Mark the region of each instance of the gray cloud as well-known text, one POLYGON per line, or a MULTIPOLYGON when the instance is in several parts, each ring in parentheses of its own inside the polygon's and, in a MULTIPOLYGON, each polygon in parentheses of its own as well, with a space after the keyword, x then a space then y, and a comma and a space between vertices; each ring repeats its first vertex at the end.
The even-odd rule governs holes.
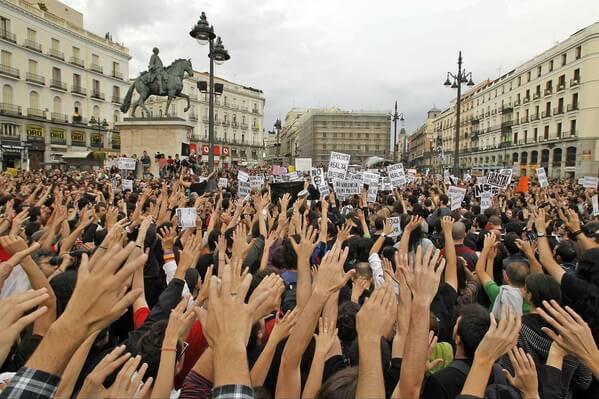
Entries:
POLYGON ((275 119, 283 116, 292 107, 338 106, 348 109, 390 110, 396 98, 406 118, 406 130, 411 131, 424 121, 426 111, 434 105, 445 107, 454 93, 442 86, 446 71, 454 70, 458 49, 463 51, 466 68, 473 73, 476 81, 496 77, 550 47, 556 42, 599 19, 599 2, 592 0, 454 0, 434 0, 414 2, 371 0, 286 1, 280 0, 210 0, 206 1, 158 0, 62 0, 84 13, 86 28, 99 34, 110 31, 114 39, 125 43, 131 51, 130 75, 134 76, 146 66, 153 46, 159 46, 164 63, 179 57, 191 58, 196 70, 208 70, 207 48, 201 48, 187 34, 204 9, 232 57, 230 61, 217 68, 217 76, 262 89, 267 99, 265 126, 270 129, 275 119))

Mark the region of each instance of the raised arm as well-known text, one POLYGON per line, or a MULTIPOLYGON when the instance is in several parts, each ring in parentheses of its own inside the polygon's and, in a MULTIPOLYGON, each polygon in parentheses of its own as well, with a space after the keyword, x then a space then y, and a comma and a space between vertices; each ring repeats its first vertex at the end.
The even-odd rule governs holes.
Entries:
POLYGON ((453 288, 457 292, 458 287, 457 268, 457 259, 454 240, 453 239, 452 230, 454 222, 452 216, 445 216, 441 218, 441 223, 444 239, 444 247, 446 263, 445 274, 445 282, 453 288))
POLYGON ((325 318, 321 318, 319 321, 319 333, 315 339, 316 341, 315 350, 310 369, 302 395, 302 399, 310 399, 315 398, 321 386, 323 377, 325 362, 327 359, 335 341, 338 340, 337 336, 336 319, 332 320, 325 318))
POLYGON ((537 241, 540 259, 541 264, 546 271, 550 275, 560 284, 561 280, 565 272, 561 266, 555 261, 546 234, 546 226, 545 213, 544 209, 539 209, 536 214, 535 221, 535 225, 537 232, 537 241))
POLYGON ((402 253, 409 253, 409 242, 411 234, 416 228, 420 228, 422 220, 421 216, 412 216, 410 222, 406 225, 400 240, 400 244, 399 251, 402 253))
POLYGON ((529 262, 532 273, 543 273, 543 269, 541 263, 537 259, 535 255, 535 251, 529 242, 520 239, 516 239, 516 244, 520 250, 527 258, 529 262))
POLYGON ((492 233, 486 233, 484 240, 484 245, 475 267, 476 274, 483 287, 489 282, 493 280, 492 276, 487 272, 486 267, 487 261, 490 256, 494 257, 493 253, 493 249, 496 245, 496 236, 492 233))
POLYGON ((314 250, 316 243, 316 239, 318 232, 308 225, 307 221, 304 219, 300 234, 300 241, 296 242, 294 238, 291 238, 291 243, 297 256, 297 289, 296 294, 297 306, 302 310, 310 297, 312 289, 311 272, 310 257, 314 250))

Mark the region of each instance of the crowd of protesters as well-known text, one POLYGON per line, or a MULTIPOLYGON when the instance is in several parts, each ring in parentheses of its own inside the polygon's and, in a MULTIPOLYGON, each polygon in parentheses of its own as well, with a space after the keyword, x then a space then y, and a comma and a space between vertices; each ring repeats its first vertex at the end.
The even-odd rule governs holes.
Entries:
POLYGON ((238 193, 235 169, 208 174, 201 165, 175 160, 172 167, 154 178, 148 172, 151 158, 145 153, 140 159, 144 173, 133 181, 133 190, 121 190, 119 171, 67 172, 43 170, 0 176, 0 372, 0 398, 207 398, 224 399, 275 398, 423 398, 427 399, 480 398, 599 398, 599 223, 593 214, 593 191, 568 180, 554 181, 543 189, 532 180, 528 192, 516 192, 513 184, 494 196, 492 206, 483 211, 469 181, 457 183, 468 189, 462 204, 451 207, 444 182, 427 175, 392 191, 379 191, 376 202, 368 202, 367 191, 339 200, 331 187, 325 199, 306 176, 300 191, 286 192, 267 175, 263 186, 242 197, 238 193), (181 228, 177 208, 196 208, 195 227, 181 228), (400 217, 400 235, 388 220, 400 217), (227 188, 217 187, 216 180, 227 177, 227 188))

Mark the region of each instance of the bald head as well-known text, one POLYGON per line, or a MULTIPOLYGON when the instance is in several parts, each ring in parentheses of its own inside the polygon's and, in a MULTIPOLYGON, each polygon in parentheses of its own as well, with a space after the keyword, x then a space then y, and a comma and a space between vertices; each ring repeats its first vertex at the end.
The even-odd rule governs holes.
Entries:
POLYGON ((466 233, 466 227, 464 223, 460 222, 455 222, 452 227, 452 236, 455 242, 456 241, 463 241, 465 237, 466 233))

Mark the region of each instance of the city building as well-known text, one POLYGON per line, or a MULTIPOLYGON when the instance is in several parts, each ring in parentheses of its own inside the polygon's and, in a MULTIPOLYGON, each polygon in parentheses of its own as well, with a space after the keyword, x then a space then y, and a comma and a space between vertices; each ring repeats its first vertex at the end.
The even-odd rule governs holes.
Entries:
POLYGON ((438 113, 436 118, 432 122, 434 126, 434 141, 433 146, 435 154, 434 155, 432 161, 433 170, 437 173, 441 173, 443 169, 451 166, 453 162, 455 127, 455 101, 451 101, 450 107, 438 113))
POLYGON ((358 111, 344 111, 337 108, 329 108, 327 109, 310 109, 306 110, 292 109, 287 115, 281 134, 282 151, 288 157, 290 162, 296 157, 307 158, 312 158, 314 165, 327 164, 332 150, 333 151, 351 154, 351 164, 361 164, 370 156, 390 157, 390 125, 388 112, 358 111))
POLYGON ((522 175, 535 175, 537 167, 544 167, 549 177, 566 177, 590 175, 596 176, 599 171, 599 23, 595 23, 573 34, 568 38, 498 78, 477 88, 472 95, 472 126, 469 149, 460 154, 462 169, 480 173, 507 167, 517 167, 522 175))
POLYGON ((408 163, 410 167, 417 168, 422 170, 427 169, 432 169, 432 158, 436 156, 436 152, 434 150, 435 139, 434 138, 434 120, 441 114, 441 110, 434 107, 427 112, 427 120, 408 137, 408 163))
POLYGON ((109 34, 99 36, 84 29, 83 14, 56 0, 31 1, 19 0, 0 0, 0 85, 1 89, 0 112, 0 136, 3 167, 40 167, 44 165, 78 160, 77 164, 83 166, 85 158, 95 165, 109 153, 118 153, 120 146, 120 136, 113 124, 121 119, 119 109, 122 94, 127 88, 129 50, 121 44, 114 42, 109 34))

